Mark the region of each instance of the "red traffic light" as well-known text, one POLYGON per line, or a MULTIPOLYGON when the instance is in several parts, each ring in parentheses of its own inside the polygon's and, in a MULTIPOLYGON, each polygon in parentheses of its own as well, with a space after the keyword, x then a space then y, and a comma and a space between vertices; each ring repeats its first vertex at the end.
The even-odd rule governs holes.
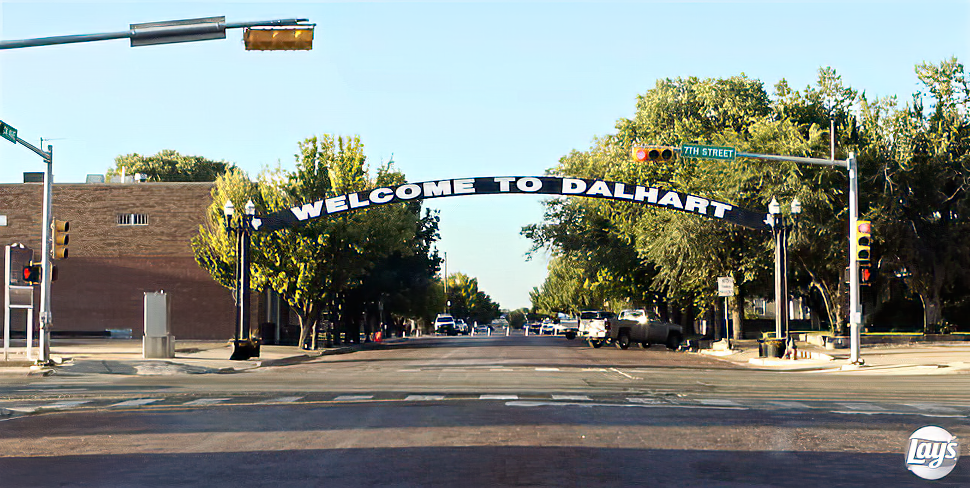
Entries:
POLYGON ((863 234, 870 234, 871 232, 871 223, 868 221, 859 221, 858 224, 858 233, 863 234))
POLYGON ((871 284, 872 276, 872 271, 870 267, 866 266, 862 266, 859 270, 859 284, 862 286, 868 286, 871 284))
POLYGON ((672 160, 675 155, 675 148, 671 146, 635 146, 633 149, 633 156, 636 161, 641 162, 649 161, 662 162, 666 162, 672 160))
POLYGON ((23 280, 28 283, 32 284, 36 284, 40 283, 41 271, 41 265, 33 264, 34 265, 25 266, 23 269, 23 280))

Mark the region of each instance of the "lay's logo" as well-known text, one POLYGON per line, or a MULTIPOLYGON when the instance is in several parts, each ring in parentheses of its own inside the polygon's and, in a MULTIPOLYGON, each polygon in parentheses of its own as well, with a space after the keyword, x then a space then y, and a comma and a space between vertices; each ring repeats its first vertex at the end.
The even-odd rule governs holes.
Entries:
POLYGON ((908 469, 920 477, 933 480, 942 478, 951 472, 957 463, 959 456, 959 443, 950 433, 940 427, 932 426, 920 428, 910 436, 906 451, 906 464, 908 469))

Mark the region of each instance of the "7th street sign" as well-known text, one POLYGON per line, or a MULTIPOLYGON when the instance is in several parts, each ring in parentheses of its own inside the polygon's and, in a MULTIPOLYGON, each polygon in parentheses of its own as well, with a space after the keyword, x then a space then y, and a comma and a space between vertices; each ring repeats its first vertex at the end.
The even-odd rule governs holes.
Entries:
POLYGON ((17 129, 1 121, 0 122, 0 136, 16 144, 17 140, 17 129))
POLYGON ((724 147, 697 145, 687 144, 683 144, 680 149, 680 156, 683 157, 709 159, 728 161, 734 161, 737 153, 733 147, 724 147))

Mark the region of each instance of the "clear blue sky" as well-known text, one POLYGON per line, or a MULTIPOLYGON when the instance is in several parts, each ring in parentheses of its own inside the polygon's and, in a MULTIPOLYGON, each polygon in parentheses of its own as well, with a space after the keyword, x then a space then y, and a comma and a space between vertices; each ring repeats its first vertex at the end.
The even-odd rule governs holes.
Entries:
MULTIPOLYGON (((239 30, 229 31, 226 40, 133 48, 124 40, 0 51, 0 118, 19 129, 21 138, 37 144, 41 137, 53 140, 56 182, 82 182, 88 173, 104 173, 121 153, 153 154, 163 149, 234 162, 252 175, 268 164, 292 168, 298 140, 325 133, 362 136, 372 167, 391 156, 411 181, 493 175, 539 175, 572 149, 587 149, 594 137, 612 132, 616 119, 633 116, 636 98, 665 77, 727 77, 743 73, 763 81, 768 91, 783 77, 797 90, 814 82, 819 66, 833 66, 846 84, 874 96, 898 95, 905 102, 917 88, 914 65, 956 56, 963 62, 970 60, 970 5, 967 1, 697 2, 535 3, 279 2, 55 2, 0 0, 0 40, 127 30, 128 24, 223 15, 231 22, 301 17, 318 24, 311 52, 245 52, 239 30)), ((481 287, 504 307, 529 306, 528 291, 544 281, 546 260, 525 261, 529 242, 519 236, 520 227, 541 220, 542 208, 536 195, 458 197, 430 202, 442 216, 440 249, 448 252, 449 268, 478 278, 481 287)), ((0 183, 21 182, 23 171, 42 171, 40 159, 25 148, 0 140, 0 183)))

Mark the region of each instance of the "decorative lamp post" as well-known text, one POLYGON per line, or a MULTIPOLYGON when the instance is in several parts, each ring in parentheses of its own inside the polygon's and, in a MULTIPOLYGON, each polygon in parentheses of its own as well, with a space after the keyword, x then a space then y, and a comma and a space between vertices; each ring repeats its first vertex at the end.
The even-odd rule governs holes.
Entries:
POLYGON ((787 231, 781 211, 781 206, 774 196, 768 206, 770 217, 770 223, 775 240, 775 309, 776 314, 775 321, 775 338, 781 340, 783 332, 787 332, 788 319, 786 254, 787 238, 787 231))
POLYGON ((223 209, 226 220, 225 224, 228 236, 236 239, 236 265, 235 269, 236 285, 236 324, 233 342, 233 350, 230 360, 244 360, 259 356, 259 339, 250 332, 250 237, 255 210, 255 204, 250 200, 244 207, 244 212, 238 224, 233 225, 234 206, 231 201, 227 201, 223 209))

